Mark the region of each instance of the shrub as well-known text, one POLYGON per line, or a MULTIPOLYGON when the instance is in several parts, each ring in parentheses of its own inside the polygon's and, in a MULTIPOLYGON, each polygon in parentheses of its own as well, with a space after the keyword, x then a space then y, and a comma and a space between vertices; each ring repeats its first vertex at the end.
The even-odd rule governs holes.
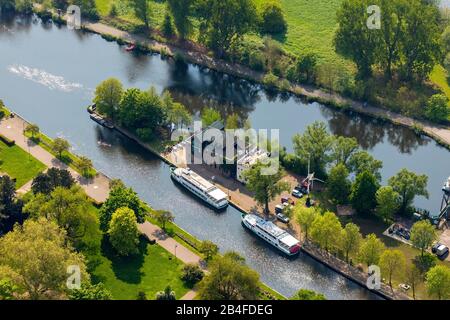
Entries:
POLYGON ((111 17, 116 17, 118 14, 116 5, 113 3, 110 8, 109 15, 111 17))
POLYGON ((190 286, 194 286, 197 283, 203 279, 204 273, 198 265, 194 264, 186 264, 183 268, 182 270, 182 274, 181 279, 185 282, 190 286))
POLYGON ((11 146, 15 145, 15 141, 10 139, 5 136, 0 134, 0 140, 4 142, 7 146, 11 146))
POLYGON ((261 31, 264 33, 276 34, 285 33, 287 29, 287 23, 283 12, 281 6, 278 2, 274 1, 270 1, 265 3, 262 8, 261 19, 261 31))
POLYGON ((249 58, 249 65, 251 69, 258 71, 263 71, 265 68, 265 58, 263 54, 259 51, 254 51, 250 53, 249 58))
POLYGON ((168 14, 166 14, 162 25, 161 28, 163 35, 167 37, 173 37, 175 34, 175 29, 173 24, 172 17, 168 14))
POLYGON ((447 121, 450 114, 450 109, 448 106, 448 100, 446 96, 442 94, 436 94, 431 96, 427 102, 425 110, 425 114, 426 118, 432 121, 436 122, 440 122, 447 121))
POLYGON ((276 88, 278 84, 278 77, 271 73, 269 73, 265 75, 263 79, 263 84, 271 88, 276 88))

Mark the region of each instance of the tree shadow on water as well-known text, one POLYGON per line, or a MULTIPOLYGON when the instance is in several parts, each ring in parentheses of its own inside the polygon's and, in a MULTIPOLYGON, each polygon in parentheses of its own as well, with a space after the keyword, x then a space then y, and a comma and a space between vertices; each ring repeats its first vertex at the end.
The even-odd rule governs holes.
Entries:
POLYGON ((102 240, 101 248, 103 256, 111 261, 113 271, 117 279, 132 284, 137 284, 141 283, 143 273, 141 270, 145 260, 145 256, 147 255, 147 249, 148 243, 144 237, 140 236, 139 239, 138 249, 138 253, 134 255, 123 257, 119 256, 111 245, 109 241, 108 236, 105 235, 102 240))

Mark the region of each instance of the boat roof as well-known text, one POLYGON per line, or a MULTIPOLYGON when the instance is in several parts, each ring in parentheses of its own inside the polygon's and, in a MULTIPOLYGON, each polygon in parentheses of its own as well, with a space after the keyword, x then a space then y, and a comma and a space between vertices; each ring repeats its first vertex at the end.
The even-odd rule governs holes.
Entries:
POLYGON ((180 175, 187 180, 198 187, 199 188, 204 191, 207 192, 211 191, 216 188, 213 184, 202 177, 193 171, 189 169, 181 168, 177 168, 174 172, 180 175))
POLYGON ((271 235, 277 238, 281 239, 283 234, 284 235, 289 235, 286 231, 280 228, 270 221, 265 220, 253 214, 248 214, 243 218, 245 219, 253 226, 257 225, 266 232, 271 235))
POLYGON ((217 201, 224 200, 222 199, 227 199, 227 194, 226 194, 221 190, 217 188, 209 192, 209 195, 215 199, 217 201))
POLYGON ((293 246, 299 243, 299 241, 295 238, 294 237, 287 233, 286 234, 286 235, 279 240, 289 247, 293 246))

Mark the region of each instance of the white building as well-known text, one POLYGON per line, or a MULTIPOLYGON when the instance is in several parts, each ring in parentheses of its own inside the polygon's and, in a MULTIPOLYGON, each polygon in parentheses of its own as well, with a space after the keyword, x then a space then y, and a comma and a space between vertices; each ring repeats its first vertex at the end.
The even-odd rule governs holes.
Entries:
POLYGON ((268 152, 259 149, 255 147, 251 150, 246 152, 241 156, 238 156, 236 172, 236 176, 237 180, 245 184, 246 180, 243 176, 243 172, 249 169, 259 161, 260 161, 269 157, 269 156, 268 152))

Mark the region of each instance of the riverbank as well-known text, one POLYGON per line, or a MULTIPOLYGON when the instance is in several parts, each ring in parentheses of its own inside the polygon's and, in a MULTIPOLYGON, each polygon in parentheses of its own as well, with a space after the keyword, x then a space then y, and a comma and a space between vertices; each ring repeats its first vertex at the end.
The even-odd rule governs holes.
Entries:
MULTIPOLYGON (((245 66, 211 57, 207 53, 160 42, 127 32, 99 22, 95 23, 88 22, 81 25, 83 30, 101 35, 108 41, 115 41, 121 44, 128 43, 135 43, 138 50, 158 53, 166 57, 181 57, 186 62, 202 66, 219 72, 224 73, 260 84, 264 85, 264 73, 255 71, 245 66)), ((376 107, 363 102, 357 101, 347 98, 335 93, 328 92, 322 89, 312 86, 289 83, 288 87, 283 86, 282 90, 306 99, 310 102, 316 102, 345 111, 353 111, 360 114, 380 119, 402 126, 412 129, 419 134, 423 134, 435 140, 436 142, 450 150, 450 128, 446 126, 434 124, 427 121, 414 119, 388 110, 384 108, 376 107)), ((65 22, 64 18, 56 18, 60 21, 65 22)), ((288 80, 283 79, 284 84, 288 80)), ((40 6, 35 5, 37 9, 40 6)))

